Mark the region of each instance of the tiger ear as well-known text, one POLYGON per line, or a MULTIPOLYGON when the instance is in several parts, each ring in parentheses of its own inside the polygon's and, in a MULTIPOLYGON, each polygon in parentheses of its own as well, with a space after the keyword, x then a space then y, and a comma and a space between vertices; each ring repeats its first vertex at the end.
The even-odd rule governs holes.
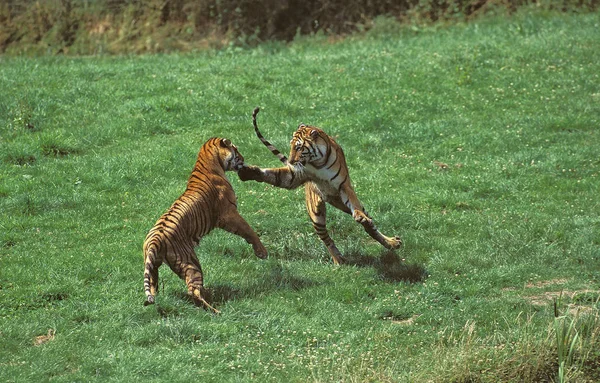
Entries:
POLYGON ((314 139, 318 137, 318 135, 319 135, 317 130, 313 129, 310 132, 310 137, 314 139))
POLYGON ((298 130, 306 127, 307 126, 303 123, 300 123, 297 129, 298 129, 298 130))
POLYGON ((231 147, 232 143, 229 139, 223 138, 220 142, 221 146, 226 148, 231 147))

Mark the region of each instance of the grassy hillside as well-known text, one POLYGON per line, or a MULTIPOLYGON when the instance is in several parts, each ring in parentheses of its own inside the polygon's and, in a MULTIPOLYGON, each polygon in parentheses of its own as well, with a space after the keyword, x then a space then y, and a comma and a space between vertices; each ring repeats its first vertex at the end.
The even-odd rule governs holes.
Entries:
POLYGON ((252 50, 234 49, 183 55, 71 58, 0 58, 0 312, 0 381, 279 381, 412 382, 596 381, 600 379, 599 311, 600 265, 600 83, 599 14, 519 14, 509 19, 492 19, 448 28, 402 29, 383 20, 367 36, 335 42, 313 37, 287 46, 272 43, 252 50), (184 285, 166 266, 161 269, 161 289, 155 306, 143 307, 141 244, 150 226, 183 190, 200 145, 211 136, 230 137, 250 164, 277 166, 278 162, 254 136, 250 115, 256 105, 263 107, 258 119, 264 134, 283 151, 298 122, 315 124, 333 135, 344 148, 357 193, 385 235, 401 235, 406 246, 395 253, 384 251, 347 216, 329 208, 329 230, 350 264, 335 268, 307 220, 302 190, 286 191, 255 183, 242 183, 230 172, 241 213, 258 232, 270 252, 268 261, 257 260, 244 240, 216 230, 203 240, 197 251, 214 304, 223 314, 217 317, 191 304, 184 285))

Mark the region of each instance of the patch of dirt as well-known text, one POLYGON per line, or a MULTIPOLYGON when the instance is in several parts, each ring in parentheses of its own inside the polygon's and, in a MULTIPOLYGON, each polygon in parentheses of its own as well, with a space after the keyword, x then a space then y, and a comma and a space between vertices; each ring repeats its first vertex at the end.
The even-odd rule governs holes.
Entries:
POLYGON ((400 320, 391 320, 391 323, 398 325, 405 326, 412 325, 417 318, 420 317, 420 314, 416 314, 411 317, 406 319, 400 320))
POLYGON ((554 299, 558 299, 562 294, 562 292, 544 292, 544 293, 532 296, 530 296, 526 297, 530 304, 537 306, 543 306, 549 303, 554 301, 554 299))
MULTIPOLYGON (((587 289, 571 291, 570 290, 552 291, 544 292, 540 294, 526 297, 532 305, 544 305, 557 299, 565 299, 572 300, 576 296, 581 294, 594 293, 600 293, 599 291, 587 289)), ((580 305, 572 305, 574 306, 578 306, 585 307, 580 305)))
POLYGON ((542 288, 553 285, 563 285, 567 283, 569 281, 566 279, 553 279, 555 280, 543 281, 539 281, 534 283, 530 282, 525 285, 526 288, 542 288))
MULTIPOLYGON (((562 285, 566 283, 567 283, 567 279, 553 279, 555 280, 533 282, 529 282, 523 287, 527 289, 536 288, 543 288, 548 286, 557 285, 562 285)), ((516 287, 506 287, 501 289, 503 290, 501 291, 516 291, 519 289, 516 287)))
MULTIPOLYGON (((556 300, 564 300, 570 302, 576 301, 573 303, 567 303, 567 312, 572 315, 587 313, 593 309, 588 305, 579 304, 581 300, 576 298, 587 295, 589 295, 597 297, 600 296, 600 291, 588 289, 574 290, 576 291, 562 289, 554 291, 546 291, 538 294, 523 296, 531 305, 538 306, 544 306, 552 303, 556 300)), ((542 289, 562 286, 566 284, 569 280, 562 278, 544 281, 530 282, 523 287, 526 289, 542 289)), ((514 287, 508 287, 501 290, 505 291, 517 291, 518 289, 514 287)))
POLYGON ((49 329, 46 335, 42 335, 38 336, 34 339, 34 344, 35 346, 39 346, 50 341, 54 339, 55 335, 55 330, 53 329, 49 329))
POLYGON ((571 304, 567 305, 567 313, 572 316, 577 317, 577 316, 581 317, 583 315, 591 314, 597 311, 592 307, 588 306, 584 306, 576 304, 571 304))
MULTIPOLYGON (((545 306, 552 303, 556 300, 578 301, 574 298, 583 294, 599 294, 600 292, 596 290, 585 289, 573 291, 566 290, 558 291, 549 291, 541 294, 525 297, 529 302, 531 304, 535 306, 545 306)), ((566 306, 566 310, 565 314, 568 314, 572 316, 577 316, 586 315, 596 311, 592 306, 575 303, 568 303, 566 306)))

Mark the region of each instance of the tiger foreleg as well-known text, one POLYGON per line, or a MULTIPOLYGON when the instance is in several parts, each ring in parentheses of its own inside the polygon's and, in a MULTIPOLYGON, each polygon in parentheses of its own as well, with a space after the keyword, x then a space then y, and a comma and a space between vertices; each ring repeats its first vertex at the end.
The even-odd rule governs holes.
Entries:
POLYGON ((235 234, 245 239, 248 243, 252 245, 254 253, 258 258, 265 259, 268 254, 267 250, 254 230, 236 210, 232 210, 222 218, 221 223, 219 223, 219 227, 233 234, 235 234))
POLYGON ((355 209, 352 214, 353 219, 357 222, 361 224, 373 224, 372 220, 364 211, 355 209))
POLYGON ((253 180, 255 181, 262 182, 262 180, 263 176, 262 171, 259 167, 255 166, 251 166, 245 165, 240 169, 239 169, 237 173, 240 180, 245 181, 253 180))
POLYGON ((335 206, 344 211, 350 213, 355 221, 361 224, 373 225, 372 220, 364 210, 363 206, 358 199, 356 194, 350 185, 348 181, 342 185, 340 192, 339 201, 336 201, 338 205, 343 204, 343 207, 339 206, 335 206))
POLYGON ((241 181, 245 181, 252 180, 269 184, 281 188, 290 189, 294 189, 303 184, 307 180, 303 174, 299 174, 293 171, 289 167, 271 168, 267 168, 263 169, 256 166, 249 165, 244 165, 237 173, 241 181))
POLYGON ((361 204, 357 204, 360 209, 356 208, 353 210, 344 203, 342 197, 334 197, 330 196, 327 200, 328 203, 346 213, 352 215, 355 221, 361 224, 366 232, 374 239, 388 249, 394 249, 398 248, 402 245, 402 241, 399 236, 389 237, 382 234, 376 227, 371 217, 365 212, 361 204))
POLYGON ((369 222, 360 222, 364 229, 371 237, 377 241, 387 249, 396 249, 402 246, 403 242, 399 236, 389 237, 382 234, 377 228, 372 220, 369 222))

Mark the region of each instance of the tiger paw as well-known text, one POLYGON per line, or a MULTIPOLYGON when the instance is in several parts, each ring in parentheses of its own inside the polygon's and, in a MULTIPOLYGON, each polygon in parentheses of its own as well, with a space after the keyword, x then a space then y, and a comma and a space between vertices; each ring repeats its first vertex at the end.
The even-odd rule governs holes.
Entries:
POLYGON ((386 246, 390 249, 397 249, 399 248, 404 244, 399 236, 394 236, 393 238, 389 238, 387 242, 388 242, 388 246, 386 246))
POLYGON ((240 168, 237 172, 238 176, 239 177, 241 181, 256 180, 259 178, 261 171, 259 167, 253 166, 248 166, 244 165, 244 166, 240 168))
POLYGON ((342 265, 343 264, 347 262, 335 245, 333 243, 328 246, 328 250, 333 262, 336 266, 342 265))
POLYGON ((366 215, 363 211, 358 210, 354 210, 353 215, 354 220, 359 223, 364 224, 372 224, 372 219, 366 215))
POLYGON ((202 287, 198 288, 193 286, 187 293, 191 296, 196 306, 202 307, 206 310, 211 312, 215 314, 220 314, 221 312, 208 303, 204 296, 211 296, 210 291, 202 287))
POLYGON ((347 262, 345 258, 343 256, 339 255, 332 255, 332 258, 334 265, 339 266, 344 264, 347 262))
POLYGON ((259 248, 258 246, 254 248, 254 252, 257 257, 261 259, 266 259, 268 255, 267 249, 263 246, 261 245, 259 248))

